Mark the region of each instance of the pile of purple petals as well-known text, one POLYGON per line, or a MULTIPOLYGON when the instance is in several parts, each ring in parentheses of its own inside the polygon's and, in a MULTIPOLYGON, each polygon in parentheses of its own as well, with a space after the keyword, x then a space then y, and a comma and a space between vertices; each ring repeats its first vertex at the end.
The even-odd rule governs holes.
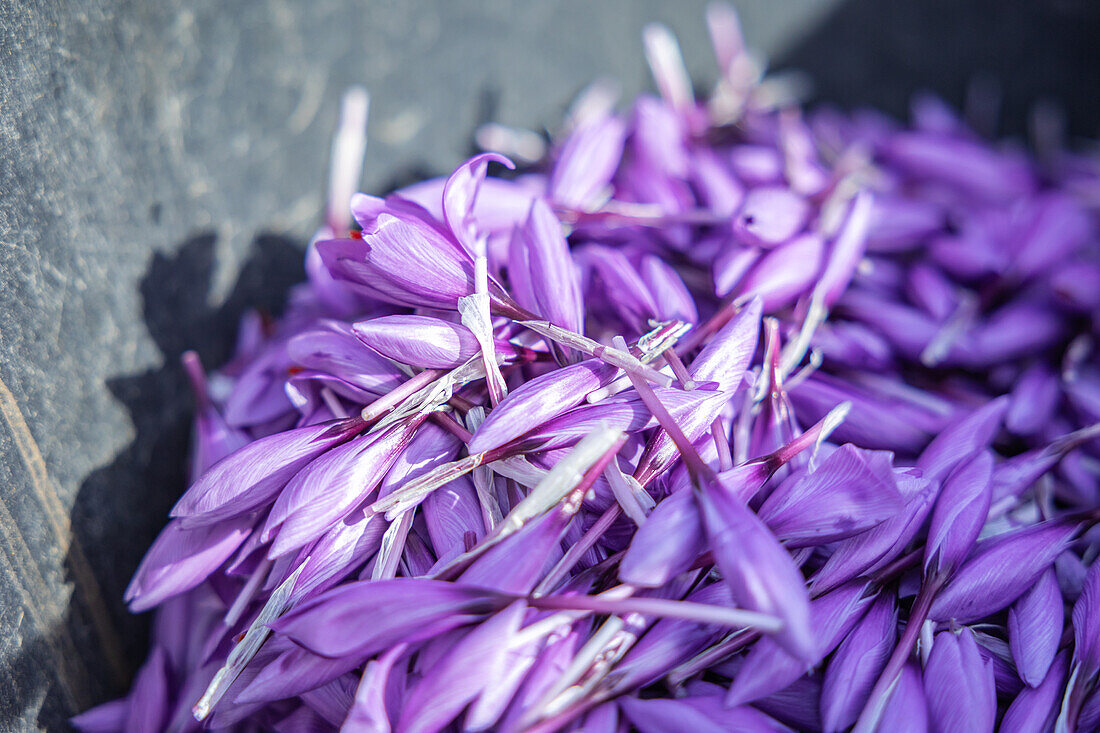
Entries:
POLYGON ((307 250, 307 282, 292 291, 282 320, 246 317, 233 361, 208 376, 194 354, 184 359, 197 399, 190 483, 125 595, 134 612, 156 609, 152 650, 129 695, 76 717, 82 732, 193 731, 631 731, 1095 731, 1100 723, 1100 375, 1100 157, 1068 154, 1048 116, 1034 153, 985 141, 938 101, 919 100, 909 128, 872 113, 802 115, 782 82, 762 78, 729 8, 714 6, 708 16, 721 78, 709 99, 697 100, 670 32, 651 25, 644 41, 659 92, 618 113, 612 88, 600 82, 582 94, 553 141, 491 125, 478 138, 526 164, 522 174, 499 152, 476 156, 449 175, 379 197, 353 193, 364 154, 367 96, 349 92, 335 143, 328 222, 307 250))

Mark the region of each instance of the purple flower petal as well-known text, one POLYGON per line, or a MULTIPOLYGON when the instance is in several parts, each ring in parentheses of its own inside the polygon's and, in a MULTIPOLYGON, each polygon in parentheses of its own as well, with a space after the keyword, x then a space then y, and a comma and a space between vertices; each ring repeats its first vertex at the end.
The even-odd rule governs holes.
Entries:
POLYGON ((984 450, 974 458, 959 464, 947 477, 932 513, 924 557, 925 572, 935 571, 938 575, 948 575, 963 562, 973 546, 988 516, 991 499, 992 456, 984 450))
POLYGON ((844 730, 855 723, 870 696, 872 689, 883 670, 896 642, 898 613, 896 603, 889 593, 881 593, 863 617, 841 643, 825 671, 821 700, 821 711, 824 730, 828 733, 844 730))
POLYGON ((706 549, 702 521, 692 491, 680 490, 667 497, 658 504, 637 531, 619 566, 619 577, 624 582, 644 587, 661 587, 677 575, 687 570, 706 549))
POLYGON ((810 206, 804 198, 784 187, 778 186, 762 186, 749 191, 733 223, 734 233, 745 244, 764 247, 774 247, 791 239, 803 228, 810 213, 810 206))
POLYGON ((1050 369, 1039 364, 1025 371, 1019 379, 1012 393, 1009 407, 1005 419, 1006 428, 1014 433, 1024 435, 1037 433, 1050 422, 1060 397, 1060 386, 1058 378, 1050 369))
POLYGON ((510 640, 517 632, 527 609, 523 601, 518 601, 491 617, 463 636, 411 689, 403 702, 403 710, 396 729, 399 733, 433 733, 442 729, 456 717, 485 687, 492 686, 503 671, 501 666, 507 657, 504 653, 510 640))
POLYGON ((169 712, 169 697, 171 693, 166 654, 161 647, 155 646, 143 666, 137 673, 129 698, 129 708, 123 733, 144 733, 162 730, 169 712))
POLYGON ((349 440, 363 429, 363 422, 356 417, 317 425, 312 425, 268 436, 253 442, 222 460, 201 476, 178 501, 170 514, 175 517, 185 517, 184 526, 196 526, 214 523, 224 518, 242 515, 268 503, 299 470, 329 450, 349 440))
POLYGON ((1000 731, 1004 733, 1046 733, 1054 729, 1055 721, 1058 715, 1068 668, 1068 654, 1062 653, 1051 663, 1047 672, 1038 685, 1024 688, 1016 697, 1008 708, 1001 722, 1000 731))
POLYGON ((902 473, 897 473, 898 487, 906 501, 904 508, 894 517, 865 532, 840 542, 824 565, 813 577, 812 584, 815 592, 822 592, 862 575, 871 573, 883 567, 901 554, 920 530, 932 507, 938 487, 931 482, 902 473))
POLYGON ((549 188, 551 198, 557 203, 567 208, 586 210, 597 202, 608 187, 621 159, 627 130, 618 117, 607 116, 589 121, 575 129, 566 140, 550 177, 549 188))
POLYGON ((368 392, 381 395, 399 386, 406 377, 389 362, 357 339, 352 328, 344 324, 332 321, 326 324, 325 328, 304 332, 292 337, 287 343, 287 352, 294 364, 301 368, 319 371, 336 377, 368 392))
POLYGON ((674 730, 690 730, 696 733, 721 733, 733 730, 749 733, 780 733, 788 729, 764 713, 747 706, 731 708, 724 706, 719 696, 671 699, 642 699, 625 697, 620 700, 619 704, 630 723, 642 733, 663 733, 674 730))
POLYGON ((579 270, 573 261, 560 222, 546 203, 535 199, 524 223, 513 231, 508 259, 509 278, 513 284, 513 294, 519 304, 554 324, 578 333, 584 332, 584 307, 581 294, 579 270))
POLYGON ((928 706, 923 687, 921 673, 916 665, 909 663, 904 666, 893 691, 884 708, 877 730, 901 733, 926 733, 930 730, 928 706))
POLYGON ((1020 678, 1031 687, 1038 687, 1046 677, 1061 640, 1065 610, 1054 567, 1049 567, 1040 576, 1036 583, 1017 600, 1009 610, 1007 626, 1011 651, 1020 678))
POLYGON ((963 460, 990 446, 1008 409, 1008 400, 1002 397, 991 401, 979 409, 968 415, 964 415, 948 426, 931 442, 918 458, 917 467, 923 471, 923 477, 931 481, 943 481, 954 468, 963 460))
POLYGON ((444 185, 442 196, 443 213, 448 226, 458 241, 469 251, 475 251, 475 241, 478 235, 476 219, 474 212, 480 188, 485 180, 489 161, 500 163, 510 169, 514 169, 514 164, 503 156, 493 153, 486 153, 475 156, 456 168, 444 185))
POLYGON ((367 663, 356 691, 354 700, 343 723, 343 730, 360 730, 375 733, 391 733, 391 713, 387 712, 386 697, 385 693, 390 674, 395 664, 405 651, 404 646, 398 645, 376 659, 367 663))
POLYGON ((479 345, 473 333, 463 325, 433 317, 412 315, 395 315, 374 318, 356 323, 352 329, 356 337, 365 344, 382 355, 398 362, 421 368, 443 369, 454 368, 469 360, 479 352, 479 345))
POLYGON ((249 514, 194 528, 185 528, 179 520, 173 520, 163 529, 142 560, 123 596, 133 613, 151 609, 169 598, 194 588, 205 580, 232 555, 250 534, 255 519, 249 514))
POLYGON ((931 721, 935 730, 947 733, 993 733, 996 714, 996 696, 992 666, 983 659, 969 629, 963 628, 957 636, 951 632, 942 632, 936 636, 924 673, 924 686, 931 721))
POLYGON ((745 704, 766 697, 787 687, 832 651, 859 620, 871 602, 872 598, 864 598, 865 584, 851 583, 816 599, 810 604, 811 632, 814 646, 809 656, 801 659, 794 657, 780 646, 777 638, 764 638, 753 646, 733 680, 725 698, 725 704, 731 706, 745 704))
POLYGON ((393 426, 375 434, 362 436, 330 451, 307 466, 288 483, 274 504, 263 529, 262 540, 274 539, 268 554, 273 559, 282 556, 315 540, 330 526, 347 515, 371 495, 402 449, 413 439, 417 426, 414 421, 393 426))
POLYGON ((783 620, 785 627, 775 638, 781 646, 799 659, 813 659, 815 644, 811 631, 809 600, 801 573, 790 557, 762 522, 736 495, 737 487, 728 486, 720 479, 704 484, 697 496, 709 543, 724 580, 731 588, 735 601, 744 608, 777 616, 783 620))
POLYGON ((617 369, 597 359, 588 360, 557 369, 527 382, 512 392, 490 413, 469 442, 470 454, 480 453, 502 446, 539 425, 582 403, 588 394, 610 383, 618 373, 617 369))
POLYGON ((971 623, 1008 606, 1030 588, 1044 571, 1066 547, 1077 528, 1074 524, 1058 521, 1052 521, 1023 529, 980 543, 975 552, 934 600, 928 617, 939 622, 954 619, 957 623, 971 623))
POLYGON ((421 640, 474 621, 502 606, 499 597, 491 591, 433 580, 400 578, 389 580, 355 582, 346 584, 310 599, 273 623, 272 628, 314 653, 333 658, 354 656, 365 657, 401 642, 421 640), (372 623, 364 625, 363 618, 373 619, 372 623))
POLYGON ((785 244, 766 253, 757 261, 740 282, 737 288, 739 300, 760 297, 763 301, 764 309, 769 312, 780 309, 792 303, 801 295, 808 292, 817 280, 824 260, 825 244, 818 234, 808 233, 798 236, 785 244))
POLYGON ((123 730, 129 709, 129 703, 126 697, 101 704, 69 719, 69 723, 81 733, 117 733, 123 730))
POLYGON ((698 322, 698 312, 694 301, 679 274, 662 259, 654 255, 645 255, 639 264, 639 273, 653 298, 656 309, 655 314, 659 321, 676 320, 688 323, 698 322))
POLYGON ((830 454, 816 469, 792 474, 770 494, 758 512, 761 519, 789 547, 817 546, 857 534, 897 514, 906 504, 897 487, 890 453, 862 450, 850 444, 845 444, 830 454))
POLYGON ((1094 561, 1085 578, 1081 594, 1074 604, 1072 615, 1075 642, 1074 661, 1082 666, 1085 679, 1095 675, 1100 669, 1100 563, 1094 561))

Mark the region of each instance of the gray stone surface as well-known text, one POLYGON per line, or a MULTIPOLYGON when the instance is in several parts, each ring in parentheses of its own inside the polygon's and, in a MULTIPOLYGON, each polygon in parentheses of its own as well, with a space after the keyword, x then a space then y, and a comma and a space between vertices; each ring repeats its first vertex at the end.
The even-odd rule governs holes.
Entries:
MULTIPOLYGON (((638 38, 644 22, 663 19, 680 34, 691 70, 700 81, 713 78, 700 1, 544 0, 537 2, 284 1, 192 2, 77 0, 47 3, 0 0, 0 499, 0 730, 64 729, 64 717, 122 691, 144 651, 147 622, 127 615, 118 598, 182 485, 189 398, 177 363, 181 351, 195 347, 210 365, 225 358, 241 311, 256 304, 276 311, 287 286, 300 278, 301 244, 318 221, 328 146, 340 93, 350 83, 364 83, 372 92, 371 138, 364 189, 379 192, 413 175, 444 172, 469 152, 472 128, 485 118, 533 128, 554 124, 575 91, 599 74, 617 77, 629 96, 649 84, 638 38)), ((742 0, 739 4, 752 46, 806 68, 845 103, 876 102, 898 109, 916 84, 936 86, 957 98, 963 80, 987 59, 1010 59, 991 71, 1029 78, 1028 99, 1049 87, 1066 97, 1076 126, 1096 127, 1096 51, 1077 47, 1096 15, 1083 0, 1061 0, 1048 11, 1019 11, 1030 3, 852 1, 835 13, 839 0, 742 0), (984 12, 995 19, 1028 42, 1026 59, 985 37, 984 12), (1035 41, 1020 27, 1035 28, 1035 14, 1068 20, 1069 44, 1056 37, 1035 41), (967 55, 966 40, 981 35, 977 57, 967 55)))

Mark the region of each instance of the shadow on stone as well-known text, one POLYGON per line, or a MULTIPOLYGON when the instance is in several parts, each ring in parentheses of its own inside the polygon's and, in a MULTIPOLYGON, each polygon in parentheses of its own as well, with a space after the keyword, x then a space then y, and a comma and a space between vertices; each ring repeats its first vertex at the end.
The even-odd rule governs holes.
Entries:
MULTIPOLYGON (((167 512, 184 489, 192 398, 179 360, 184 350, 195 349, 207 366, 217 367, 229 358, 240 317, 252 307, 278 315, 290 286, 303 279, 301 245, 279 235, 259 234, 230 296, 220 306, 210 307, 207 296, 215 268, 216 237, 208 232, 191 237, 169 254, 156 253, 140 285, 145 323, 163 357, 163 366, 143 372, 110 379, 107 387, 127 410, 134 427, 135 440, 109 464, 91 473, 82 484, 71 513, 73 533, 85 555, 84 561, 70 553, 65 562, 69 579, 79 575, 78 564, 86 565, 96 580, 113 634, 103 634, 96 620, 93 606, 75 590, 61 632, 26 643, 20 656, 0 670, 15 679, 32 681, 49 672, 34 667, 55 656, 48 647, 56 638, 71 638, 88 679, 70 680, 92 704, 122 695, 147 652, 150 614, 132 616, 121 601, 124 590, 141 557, 166 521, 167 512), (112 652, 122 664, 109 663, 112 652)), ((52 686, 37 722, 47 730, 66 731, 73 701, 52 686)), ((0 730, 9 730, 8 721, 0 714, 0 730)))

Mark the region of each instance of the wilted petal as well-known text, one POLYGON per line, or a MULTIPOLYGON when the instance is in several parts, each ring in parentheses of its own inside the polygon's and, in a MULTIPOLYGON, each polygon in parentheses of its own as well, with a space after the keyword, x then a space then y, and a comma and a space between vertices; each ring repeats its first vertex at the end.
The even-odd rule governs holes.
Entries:
POLYGON ((170 514, 175 517, 185 517, 184 526, 212 524, 224 518, 241 515, 266 504, 299 470, 324 453, 350 439, 363 429, 364 423, 356 417, 322 424, 307 426, 271 435, 253 442, 224 459, 201 476, 178 501, 170 514))
POLYGON ((794 473, 771 493, 758 512, 760 517, 776 535, 790 547, 816 546, 854 535, 896 515, 906 504, 897 487, 890 453, 862 450, 848 443, 832 452, 815 470, 794 473))
POLYGON ((926 572, 934 571, 941 575, 948 575, 963 562, 973 546, 988 516, 991 499, 991 483, 993 459, 988 451, 983 451, 974 458, 961 463, 952 471, 945 481, 932 514, 924 556, 924 565, 926 572))
POLYGON ((308 600, 273 623, 272 628, 309 650, 327 657, 368 656, 400 642, 421 640, 474 621, 502 606, 498 596, 490 591, 435 580, 398 578, 390 580, 352 582, 308 600), (373 619, 370 624, 362 623, 365 618, 373 619))
POLYGON ((698 498, 710 546, 723 578, 732 590, 735 601, 744 608, 777 616, 784 621, 785 627, 775 638, 784 648, 800 659, 813 659, 816 644, 811 632, 809 600, 801 573, 788 554, 760 520, 736 495, 736 488, 727 486, 720 480, 704 484, 698 498))
POLYGON ((897 605, 891 594, 882 592, 864 616, 841 643, 825 671, 821 700, 821 711, 824 730, 828 733, 844 730, 855 723, 894 648, 897 632, 897 605))
POLYGON ((517 601, 471 630, 444 655, 419 682, 414 685, 403 702, 403 709, 396 730, 400 733, 433 733, 442 729, 456 717, 466 705, 476 698, 485 687, 493 685, 502 673, 501 665, 506 659, 505 651, 510 640, 518 630, 527 608, 523 601, 517 601))
POLYGON ((905 665, 885 706, 877 730, 901 733, 925 733, 930 730, 928 709, 919 669, 915 664, 911 663, 905 665))
POLYGON ((969 629, 964 627, 958 635, 948 631, 937 634, 924 672, 924 686, 931 721, 935 729, 947 733, 980 733, 993 731, 996 715, 996 696, 992 666, 983 659, 969 629))
POLYGON ((864 598, 865 584, 851 583, 816 599, 810 603, 810 626, 814 646, 809 656, 802 659, 795 658, 781 647, 775 638, 764 638, 753 646, 733 680, 725 698, 726 705, 737 705, 749 703, 784 689, 832 651, 859 620, 871 602, 872 598, 864 598))
POLYGON ((331 525, 344 517, 370 496, 400 452, 414 436, 417 426, 416 421, 407 421, 377 433, 360 437, 327 453, 296 474, 280 494, 269 515, 263 531, 264 540, 275 538, 268 553, 270 558, 277 558, 318 538, 331 525))
POLYGON ((1000 732, 1005 733, 1046 733, 1054 729, 1055 721, 1058 715, 1068 668, 1068 653, 1061 653, 1050 665, 1046 674, 1038 685, 1023 688, 1008 708, 1001 722, 1000 732))
POLYGON ((1058 521, 1051 521, 991 539, 979 544, 975 552, 933 601, 929 615, 931 619, 938 621, 954 620, 958 623, 972 623, 1008 606, 1032 586, 1042 573, 1066 547, 1077 528, 1074 524, 1058 521))
POLYGON ((680 490, 668 496, 657 505, 637 531, 620 563, 619 576, 623 582, 644 587, 660 587, 677 575, 687 570, 706 549, 702 521, 692 491, 680 490))
POLYGON ((144 557, 128 587, 124 597, 132 612, 137 613, 155 607, 168 598, 180 594, 197 586, 226 561, 251 533, 254 516, 244 515, 201 527, 184 528, 180 520, 172 520, 161 532, 144 557))
POLYGON ((1094 561, 1085 579, 1081 593, 1074 605, 1072 616, 1075 642, 1074 661, 1082 666, 1084 679, 1089 679, 1100 670, 1100 562, 1094 561))

